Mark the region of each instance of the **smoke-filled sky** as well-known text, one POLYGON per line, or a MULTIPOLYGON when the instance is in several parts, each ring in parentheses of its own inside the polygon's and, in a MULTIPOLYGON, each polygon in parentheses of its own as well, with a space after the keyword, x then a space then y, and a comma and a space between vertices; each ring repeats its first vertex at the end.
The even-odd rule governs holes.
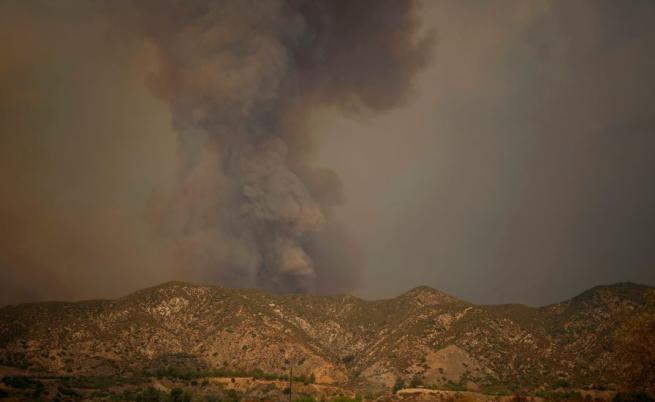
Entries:
POLYGON ((336 1, 74 1, 0 0, 0 304, 39 300, 113 297, 170 279, 287 291, 330 293, 349 292, 368 298, 391 297, 417 285, 428 285, 473 302, 545 304, 565 299, 592 286, 625 280, 655 285, 655 27, 655 4, 651 1, 400 1, 394 0, 336 1))

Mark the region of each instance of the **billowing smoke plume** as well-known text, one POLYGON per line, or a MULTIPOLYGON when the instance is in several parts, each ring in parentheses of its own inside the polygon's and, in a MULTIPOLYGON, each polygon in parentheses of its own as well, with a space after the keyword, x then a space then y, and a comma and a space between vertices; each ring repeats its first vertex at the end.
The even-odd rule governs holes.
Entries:
POLYGON ((340 291, 352 286, 357 278, 359 255, 341 226, 334 219, 330 209, 341 200, 339 179, 331 171, 310 166, 309 159, 313 144, 307 123, 312 113, 324 109, 384 111, 403 101, 415 73, 426 63, 431 43, 429 37, 419 38, 412 0, 292 0, 150 1, 138 1, 144 29, 158 51, 159 71, 147 81, 153 92, 170 104, 174 129, 180 134, 181 184, 172 201, 160 202, 155 215, 160 230, 172 243, 179 266, 203 280, 216 280, 235 286, 256 286, 279 291, 340 291))

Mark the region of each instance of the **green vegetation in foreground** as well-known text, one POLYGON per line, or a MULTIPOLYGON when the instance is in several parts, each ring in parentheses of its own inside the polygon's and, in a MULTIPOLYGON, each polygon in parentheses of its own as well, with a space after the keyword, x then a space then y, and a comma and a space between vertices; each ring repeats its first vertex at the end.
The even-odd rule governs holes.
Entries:
MULTIPOLYGON (((167 378, 187 380, 212 377, 235 378, 252 378, 260 380, 267 380, 271 381, 278 380, 288 381, 290 377, 286 374, 268 373, 258 369, 250 371, 235 369, 219 369, 199 370, 175 367, 159 368, 153 372, 144 371, 144 376, 154 376, 160 378, 167 378)), ((315 377, 312 373, 310 376, 301 375, 292 377, 293 381, 300 382, 306 384, 311 384, 315 383, 315 377)))
MULTIPOLYGON (((62 377, 50 376, 44 377, 6 376, 1 379, 4 384, 36 399, 47 394, 46 386, 48 381, 56 380, 55 394, 66 399, 79 399, 84 397, 107 398, 113 401, 127 401, 144 402, 148 401, 169 402, 197 402, 201 401, 214 402, 238 402, 245 396, 233 389, 223 390, 207 394, 208 389, 199 392, 194 386, 206 387, 209 381, 195 381, 196 379, 206 377, 252 377, 262 379, 288 380, 286 375, 267 374, 260 370, 249 371, 231 370, 204 370, 174 369, 170 368, 157 371, 161 376, 184 380, 190 386, 183 388, 176 387, 169 392, 161 391, 151 386, 145 387, 145 383, 152 380, 145 376, 138 377, 66 376, 62 377), (115 394, 109 387, 130 385, 134 386, 127 389, 122 388, 115 394)), ((600 402, 602 399, 593 399, 576 390, 559 390, 539 391, 534 395, 550 402, 600 402)), ((655 402, 653 396, 645 392, 618 392, 610 402, 655 402)), ((339 396, 320 401, 325 402, 362 402, 360 397, 351 398, 339 396)), ((455 396, 447 398, 446 401, 457 402, 473 402, 473 398, 457 392, 455 396)), ((299 395, 293 398, 292 402, 318 402, 313 396, 299 395)), ((513 392, 512 402, 528 402, 529 398, 513 392)), ((394 393, 406 386, 404 381, 398 378, 393 388, 394 393)), ((459 384, 450 384, 452 391, 461 391, 459 384)), ((0 390, 0 398, 11 396, 8 392, 0 390)), ((307 380, 306 376, 293 377, 297 381, 307 380)), ((287 387, 283 393, 288 395, 289 391, 287 387)), ((416 380, 408 385, 416 386, 416 380)), ((437 389, 435 385, 426 388, 437 389)))
POLYGON ((645 392, 618 392, 614 397, 611 402, 654 402, 655 400, 652 396, 645 392))
MULTIPOLYGON (((359 397, 351 398, 343 396, 338 396, 340 397, 336 397, 329 399, 325 400, 328 402, 359 402, 363 401, 359 397)), ((310 396, 301 396, 296 398, 295 398, 291 401, 294 402, 316 402, 318 401, 314 398, 310 396)))
MULTIPOLYGON (((7 385, 14 388, 22 390, 28 390, 32 393, 32 397, 36 399, 41 395, 45 388, 42 382, 29 377, 15 376, 7 376, 2 378, 2 382, 7 385)), ((5 396, 0 395, 1 398, 5 396)))
POLYGON ((212 394, 200 395, 193 393, 190 389, 174 388, 168 393, 158 390, 151 386, 143 390, 126 390, 122 393, 117 395, 112 395, 109 400, 114 401, 155 402, 197 402, 201 401, 212 402, 240 402, 241 396, 236 390, 228 390, 224 391, 220 394, 212 394))
MULTIPOLYGON (((148 387, 147 389, 140 391, 135 391, 127 390, 118 395, 112 395, 110 400, 115 401, 157 402, 190 402, 195 399, 190 391, 177 388, 172 389, 170 393, 163 392, 158 390, 153 387, 148 387)), ((239 400, 238 398, 233 400, 224 398, 220 399, 216 396, 215 400, 213 395, 208 395, 205 400, 218 402, 226 401, 235 402, 239 400)))
POLYGON ((38 389, 43 388, 43 384, 40 380, 56 380, 62 386, 66 388, 95 389, 101 389, 121 385, 138 385, 148 380, 146 378, 138 377, 99 376, 46 376, 37 378, 26 376, 7 376, 2 378, 3 383, 17 389, 38 389))
MULTIPOLYGON (((172 389, 170 393, 163 392, 158 390, 153 387, 149 387, 141 391, 126 391, 119 395, 112 396, 111 401, 117 401, 154 402, 190 402, 195 401, 218 402, 239 402, 241 397, 235 390, 228 390, 221 395, 216 394, 212 394, 201 396, 194 394, 190 391, 179 388, 172 389)), ((361 398, 357 397, 353 398, 345 397, 341 396, 325 400, 328 402, 361 402, 361 398)), ((291 401, 296 402, 319 402, 311 396, 298 396, 291 401)))
POLYGON ((394 394, 405 387, 405 384, 402 378, 397 378, 392 389, 392 391, 394 394))
POLYGON ((574 391, 544 391, 538 392, 535 395, 546 400, 553 401, 582 401, 583 398, 580 392, 574 391))
POLYGON ((21 389, 30 389, 41 388, 44 386, 41 382, 30 377, 20 376, 7 376, 2 378, 2 382, 14 388, 21 389))

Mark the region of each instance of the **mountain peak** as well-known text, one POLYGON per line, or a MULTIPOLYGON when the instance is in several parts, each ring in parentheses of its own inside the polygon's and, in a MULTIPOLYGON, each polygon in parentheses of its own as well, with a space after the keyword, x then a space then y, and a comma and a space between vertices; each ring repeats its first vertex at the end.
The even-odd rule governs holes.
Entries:
POLYGON ((192 299, 197 299, 205 297, 214 292, 223 292, 225 289, 217 285, 203 285, 180 281, 168 281, 163 283, 150 287, 139 290, 118 299, 118 300, 123 301, 131 300, 136 301, 151 302, 155 300, 173 297, 180 297, 192 299))
POLYGON ((414 288, 406 292, 398 298, 406 300, 412 300, 419 305, 431 305, 461 302, 460 300, 443 292, 428 286, 423 285, 414 288))
POLYGON ((613 297, 638 301, 643 299, 643 296, 646 290, 651 289, 651 287, 644 285, 631 282, 621 282, 607 285, 599 285, 589 289, 572 298, 571 302, 583 302, 602 298, 613 297))

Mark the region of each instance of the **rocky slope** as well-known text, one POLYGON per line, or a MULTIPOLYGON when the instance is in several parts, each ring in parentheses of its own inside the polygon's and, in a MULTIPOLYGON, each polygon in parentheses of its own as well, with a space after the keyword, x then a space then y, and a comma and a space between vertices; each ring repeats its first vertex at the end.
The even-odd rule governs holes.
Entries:
POLYGON ((170 282, 115 300, 101 300, 72 303, 52 302, 8 306, 0 309, 0 365, 17 370, 62 375, 111 375, 130 372, 154 371, 163 367, 180 366, 191 369, 220 368, 282 372, 291 364, 295 374, 313 375, 318 383, 355 384, 390 388, 397 378, 451 389, 511 390, 518 387, 535 389, 562 386, 611 386, 618 368, 611 335, 621 321, 640 309, 647 287, 628 283, 594 288, 568 301, 540 308, 517 305, 482 306, 465 302, 427 287, 416 288, 394 299, 367 301, 350 296, 288 295, 170 282))

